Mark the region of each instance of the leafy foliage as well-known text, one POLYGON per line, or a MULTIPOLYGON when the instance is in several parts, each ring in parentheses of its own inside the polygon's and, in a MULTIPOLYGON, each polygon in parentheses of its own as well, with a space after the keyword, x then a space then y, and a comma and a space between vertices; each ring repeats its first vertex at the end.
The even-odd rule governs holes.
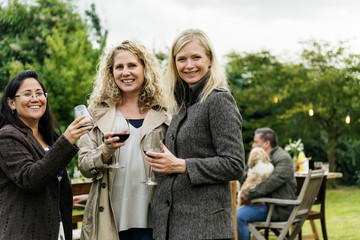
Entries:
MULTIPOLYGON (((86 103, 86 96, 92 91, 93 79, 99 57, 106 43, 108 30, 103 30, 94 4, 85 13, 86 18, 82 20, 71 0, 37 0, 30 4, 26 1, 10 0, 6 4, 0 5, 0 32, 1 36, 0 53, 0 88, 3 89, 11 78, 24 69, 32 69, 38 72, 49 94, 49 103, 62 131, 73 121, 72 109, 76 105, 86 103)), ((76 157, 67 168, 71 171, 76 162, 76 157)))
POLYGON ((259 127, 271 127, 277 132, 280 145, 285 146, 287 139, 302 139, 305 147, 305 153, 318 161, 329 161, 331 171, 338 170, 344 170, 342 162, 347 160, 340 158, 335 162, 336 153, 341 150, 338 144, 347 144, 347 137, 352 136, 359 127, 359 121, 353 121, 349 126, 344 122, 346 114, 350 111, 352 119, 359 119, 359 99, 358 95, 360 84, 360 56, 350 53, 344 42, 340 42, 337 46, 331 46, 325 42, 308 41, 304 43, 304 49, 300 57, 300 62, 280 62, 276 57, 265 51, 257 53, 228 54, 229 61, 225 69, 235 98, 244 119, 244 124, 243 134, 247 149, 249 150, 254 130, 259 127), (306 114, 310 108, 314 110, 314 116, 310 117, 306 114))
POLYGON ((95 6, 91 4, 91 9, 86 11, 87 19, 82 19, 77 12, 71 0, 38 0, 33 4, 28 5, 26 1, 9 0, 5 7, 0 8, 0 30, 2 37, 0 48, 0 86, 2 90, 9 80, 21 70, 31 68, 37 71, 42 79, 49 93, 49 101, 56 118, 64 129, 72 120, 72 109, 74 105, 86 103, 86 95, 92 91, 92 80, 95 73, 98 59, 106 43, 107 31, 103 31, 98 17, 95 10, 95 6))

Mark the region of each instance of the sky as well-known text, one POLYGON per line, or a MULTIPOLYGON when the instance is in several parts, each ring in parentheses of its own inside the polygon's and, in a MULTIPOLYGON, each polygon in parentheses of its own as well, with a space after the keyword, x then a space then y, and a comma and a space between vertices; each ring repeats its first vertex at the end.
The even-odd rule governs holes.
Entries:
POLYGON ((200 28, 209 36, 221 63, 225 61, 225 55, 233 51, 238 53, 245 52, 258 52, 262 50, 269 50, 273 55, 290 56, 298 54, 304 46, 300 42, 312 40, 329 42, 334 45, 341 41, 349 41, 353 53, 360 53, 360 0, 222 0, 79 0, 75 0, 80 12, 89 9, 91 3, 95 3, 97 11, 105 28, 109 30, 108 45, 112 46, 126 39, 141 41, 146 46, 155 50, 167 51, 178 34, 187 28, 200 28))

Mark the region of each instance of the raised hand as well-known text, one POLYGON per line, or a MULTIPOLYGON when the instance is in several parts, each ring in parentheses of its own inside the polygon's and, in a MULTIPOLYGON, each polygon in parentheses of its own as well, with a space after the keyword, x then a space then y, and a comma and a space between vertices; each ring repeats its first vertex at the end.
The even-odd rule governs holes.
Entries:
POLYGON ((67 128, 63 135, 65 136, 65 137, 70 143, 75 144, 75 143, 79 138, 80 137, 91 130, 93 126, 89 126, 83 127, 83 125, 91 122, 91 120, 87 119, 85 119, 85 116, 81 116, 77 118, 67 127, 67 128))

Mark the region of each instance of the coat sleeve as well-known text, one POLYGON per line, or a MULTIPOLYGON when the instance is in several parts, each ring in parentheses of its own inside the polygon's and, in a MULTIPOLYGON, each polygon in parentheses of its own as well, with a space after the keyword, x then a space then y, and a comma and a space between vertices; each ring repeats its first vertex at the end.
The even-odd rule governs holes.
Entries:
POLYGON ((205 106, 208 110, 209 129, 215 156, 200 158, 191 158, 185 159, 190 180, 192 185, 212 184, 234 180, 238 180, 242 176, 244 168, 244 150, 241 131, 242 125, 242 119, 235 102, 230 93, 226 92, 217 92, 210 96, 209 96, 205 106))
POLYGON ((42 190, 65 168, 75 155, 78 149, 75 145, 71 144, 64 136, 60 136, 48 152, 44 153, 44 155, 38 153, 33 145, 35 140, 29 139, 24 136, 14 133, 14 131, 2 131, 0 138, 0 168, 7 176, 14 183, 20 188, 26 191, 35 192, 42 190))

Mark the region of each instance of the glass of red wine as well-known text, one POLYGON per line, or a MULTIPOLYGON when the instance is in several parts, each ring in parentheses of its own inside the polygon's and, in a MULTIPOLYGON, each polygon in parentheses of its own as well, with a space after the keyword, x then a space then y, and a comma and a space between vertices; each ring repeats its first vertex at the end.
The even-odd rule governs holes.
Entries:
MULTIPOLYGON (((161 142, 164 138, 163 132, 161 130, 155 129, 146 134, 143 145, 143 150, 146 155, 146 152, 161 152, 162 150, 160 144, 160 140, 161 142)), ((149 166, 148 179, 140 183, 143 183, 149 185, 157 185, 157 182, 152 180, 153 173, 152 168, 153 167, 149 166)))
MULTIPOLYGON (((80 127, 94 126, 94 123, 92 118, 85 105, 79 105, 74 108, 74 119, 84 115, 86 118, 84 119, 88 119, 92 121, 91 122, 83 125, 83 126, 80 127)), ((89 132, 87 132, 87 135, 90 146, 91 146, 91 150, 87 152, 86 156, 93 158, 99 157, 101 154, 102 150, 101 146, 95 148, 90 136, 89 132)))
MULTIPOLYGON (((130 134, 130 127, 129 120, 125 118, 122 118, 117 127, 117 131, 119 132, 114 133, 112 137, 118 137, 119 139, 119 140, 115 142, 123 142, 127 140, 129 138, 130 134)), ((115 154, 115 162, 114 162, 108 166, 111 168, 125 168, 123 165, 122 167, 119 161, 119 152, 120 148, 116 148, 117 154, 115 154)))

